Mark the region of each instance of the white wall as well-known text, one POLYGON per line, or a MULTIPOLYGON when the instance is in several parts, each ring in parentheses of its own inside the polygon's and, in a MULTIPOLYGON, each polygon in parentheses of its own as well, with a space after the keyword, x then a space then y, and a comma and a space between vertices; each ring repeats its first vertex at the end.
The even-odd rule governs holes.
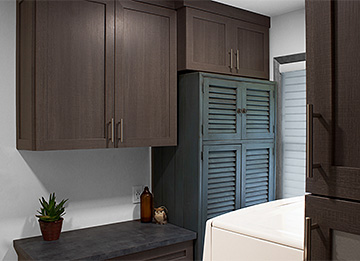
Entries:
POLYGON ((66 212, 63 230, 67 230, 139 218, 139 205, 132 204, 132 185, 150 185, 150 148, 115 149, 41 152, 16 151, 15 90, 15 21, 16 17, 15 0, 0 0, 0 260, 15 260, 17 256, 12 246, 13 239, 40 235, 40 231, 35 217, 36 211, 39 207, 38 198, 42 196, 48 197, 49 193, 56 192, 58 199, 70 198, 66 212))
POLYGON ((306 48, 305 23, 305 9, 295 11, 271 18, 270 39, 270 80, 273 80, 273 58, 275 57, 299 53, 305 52, 306 48))

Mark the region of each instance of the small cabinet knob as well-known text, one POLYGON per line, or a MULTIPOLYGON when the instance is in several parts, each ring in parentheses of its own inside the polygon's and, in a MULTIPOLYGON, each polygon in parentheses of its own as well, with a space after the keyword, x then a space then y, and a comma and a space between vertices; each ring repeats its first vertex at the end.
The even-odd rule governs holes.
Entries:
POLYGON ((242 111, 243 114, 247 113, 247 109, 243 108, 242 111))
POLYGON ((242 113, 242 109, 238 108, 237 111, 238 114, 241 114, 242 113))

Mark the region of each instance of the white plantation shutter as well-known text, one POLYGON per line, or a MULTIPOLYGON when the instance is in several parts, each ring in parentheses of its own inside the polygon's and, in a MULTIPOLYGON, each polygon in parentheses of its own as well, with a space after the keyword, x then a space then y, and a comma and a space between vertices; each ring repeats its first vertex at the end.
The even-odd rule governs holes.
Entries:
POLYGON ((297 71, 282 73, 282 143, 283 147, 282 154, 283 163, 282 170, 283 197, 286 198, 295 196, 304 195, 305 191, 305 186, 306 144, 306 70, 300 70, 302 71, 297 71))

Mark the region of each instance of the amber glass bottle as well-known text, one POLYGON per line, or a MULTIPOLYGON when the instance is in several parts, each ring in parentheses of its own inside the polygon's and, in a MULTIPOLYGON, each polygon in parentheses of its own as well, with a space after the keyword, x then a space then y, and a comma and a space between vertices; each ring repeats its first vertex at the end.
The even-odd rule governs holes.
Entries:
POLYGON ((144 189, 143 193, 141 195, 140 199, 141 217, 141 222, 148 223, 152 221, 153 202, 153 197, 149 190, 150 189, 146 186, 144 189))

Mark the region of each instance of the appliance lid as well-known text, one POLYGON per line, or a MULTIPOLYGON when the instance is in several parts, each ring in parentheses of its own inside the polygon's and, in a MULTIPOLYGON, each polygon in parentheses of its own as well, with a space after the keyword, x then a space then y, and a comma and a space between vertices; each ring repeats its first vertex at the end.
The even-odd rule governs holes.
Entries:
POLYGON ((212 224, 213 227, 230 231, 276 243, 303 250, 304 230, 304 217, 305 197, 303 196, 291 198, 273 201, 234 211, 214 218, 212 224))

